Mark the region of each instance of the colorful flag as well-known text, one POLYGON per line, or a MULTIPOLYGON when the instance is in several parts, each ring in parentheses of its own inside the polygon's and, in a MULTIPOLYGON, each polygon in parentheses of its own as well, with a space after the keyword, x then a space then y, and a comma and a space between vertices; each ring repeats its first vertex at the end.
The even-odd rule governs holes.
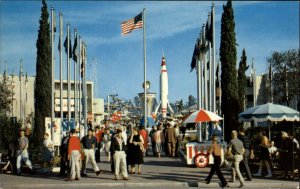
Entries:
POLYGON ((22 69, 22 64, 20 64, 19 78, 19 82, 20 81, 22 80, 22 76, 23 72, 22 69))
MULTIPOLYGON (((68 39, 68 36, 67 36, 64 42, 64 45, 66 54, 68 54, 68 41, 67 43, 68 39)), ((72 48, 71 40, 69 37, 69 58, 72 58, 72 49, 71 46, 72 48)))
POLYGON ((209 13, 208 19, 206 23, 205 32, 205 36, 206 40, 212 43, 213 39, 212 29, 213 25, 213 18, 212 11, 210 15, 209 13))
POLYGON ((82 43, 81 46, 80 50, 81 48, 81 78, 83 78, 85 70, 85 66, 86 56, 86 47, 84 43, 82 43))
POLYGON ((143 28, 143 16, 142 12, 133 18, 122 22, 121 25, 121 35, 124 36, 131 32, 132 31, 136 29, 143 28))
POLYGON ((53 9, 53 18, 52 23, 53 21, 52 25, 53 23, 53 32, 56 33, 56 19, 55 12, 53 9))
POLYGON ((199 55, 199 49, 200 51, 199 47, 200 41, 198 37, 196 44, 195 42, 195 45, 194 50, 191 63, 191 68, 190 72, 192 72, 195 67, 197 66, 197 62, 199 55))
POLYGON ((78 55, 77 48, 77 32, 76 35, 74 38, 73 54, 73 59, 77 64, 77 53, 78 55))
POLYGON ((219 87, 219 80, 220 82, 219 78, 219 74, 220 70, 219 66, 220 66, 219 62, 218 62, 216 70, 216 87, 219 87))
POLYGON ((250 85, 253 86, 253 79, 254 75, 253 71, 254 69, 254 65, 252 61, 252 64, 250 72, 250 85))

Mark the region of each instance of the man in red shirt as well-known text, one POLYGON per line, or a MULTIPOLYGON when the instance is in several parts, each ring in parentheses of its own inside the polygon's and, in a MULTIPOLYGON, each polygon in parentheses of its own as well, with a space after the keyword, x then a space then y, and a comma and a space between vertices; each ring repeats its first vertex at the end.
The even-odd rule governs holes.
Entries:
POLYGON ((69 181, 80 180, 80 166, 81 156, 80 152, 81 150, 80 139, 77 137, 75 129, 72 129, 70 133, 70 136, 68 144, 68 160, 70 160, 70 167, 71 169, 70 174, 70 178, 66 179, 66 181, 69 181))
POLYGON ((102 127, 102 125, 100 130, 98 126, 94 129, 96 129, 95 132, 95 136, 97 140, 97 149, 95 154, 95 158, 97 163, 100 163, 100 152, 103 148, 102 140, 104 132, 104 127, 102 127))

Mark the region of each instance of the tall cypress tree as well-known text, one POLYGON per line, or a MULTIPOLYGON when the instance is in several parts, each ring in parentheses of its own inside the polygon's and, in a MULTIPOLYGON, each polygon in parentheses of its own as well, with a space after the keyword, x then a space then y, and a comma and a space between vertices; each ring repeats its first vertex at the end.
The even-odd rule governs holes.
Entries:
POLYGON ((240 112, 244 111, 245 103, 245 97, 246 93, 247 81, 246 75, 245 73, 248 68, 247 63, 247 58, 246 54, 245 49, 243 49, 241 59, 239 64, 238 75, 238 90, 239 108, 239 112, 240 112))
POLYGON ((231 1, 228 1, 226 6, 223 6, 223 12, 221 22, 221 34, 220 55, 220 59, 222 66, 221 80, 222 94, 222 103, 221 108, 224 115, 225 133, 225 139, 228 140, 230 139, 231 133, 232 130, 237 128, 238 124, 238 108, 237 103, 238 105, 237 82, 237 76, 236 63, 237 59, 235 31, 235 26, 233 10, 231 1))
POLYGON ((42 1, 41 16, 39 22, 40 24, 38 34, 38 38, 36 44, 37 49, 36 68, 35 93, 35 113, 34 142, 37 146, 41 142, 43 138, 43 134, 45 130, 45 117, 51 117, 51 58, 50 35, 50 25, 48 21, 49 15, 46 2, 44 0, 42 1))

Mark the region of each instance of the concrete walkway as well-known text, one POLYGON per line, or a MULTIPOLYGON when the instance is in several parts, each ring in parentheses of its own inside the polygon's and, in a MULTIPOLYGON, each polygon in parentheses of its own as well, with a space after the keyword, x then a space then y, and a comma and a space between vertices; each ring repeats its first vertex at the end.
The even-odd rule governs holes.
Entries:
MULTIPOLYGON (((143 166, 142 167, 142 174, 135 174, 129 175, 130 181, 124 181, 122 180, 118 181, 114 180, 114 175, 110 170, 110 164, 106 162, 102 162, 98 165, 104 172, 98 176, 94 173, 92 169, 88 169, 88 177, 84 177, 79 181, 68 182, 64 181, 64 178, 58 176, 58 173, 53 173, 46 175, 42 173, 37 173, 33 175, 23 174, 22 176, 18 176, 7 174, 0 174, 0 189, 15 189, 20 188, 24 189, 29 188, 94 188, 142 188, 146 187, 153 188, 160 188, 177 187, 182 188, 189 187, 212 188, 219 188, 219 181, 216 175, 213 178, 210 184, 208 185, 203 181, 208 174, 210 168, 205 168, 201 169, 187 166, 178 158, 163 157, 159 159, 154 157, 147 157, 143 166)), ((282 180, 273 178, 269 179, 261 178, 255 178, 251 181, 245 181, 245 188, 291 188, 295 189, 300 186, 298 181, 282 180)), ((230 176, 230 172, 227 170, 223 170, 226 179, 229 180, 230 176)), ((234 183, 229 183, 230 187, 234 188, 239 186, 239 182, 237 181, 234 183)), ((106 159, 102 155, 101 160, 106 159)))

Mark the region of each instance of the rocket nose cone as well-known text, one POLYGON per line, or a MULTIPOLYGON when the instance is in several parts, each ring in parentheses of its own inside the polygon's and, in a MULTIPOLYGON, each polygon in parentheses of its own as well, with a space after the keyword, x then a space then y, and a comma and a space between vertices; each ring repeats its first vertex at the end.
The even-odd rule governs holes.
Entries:
POLYGON ((166 64, 164 56, 162 58, 161 66, 166 66, 166 64))

